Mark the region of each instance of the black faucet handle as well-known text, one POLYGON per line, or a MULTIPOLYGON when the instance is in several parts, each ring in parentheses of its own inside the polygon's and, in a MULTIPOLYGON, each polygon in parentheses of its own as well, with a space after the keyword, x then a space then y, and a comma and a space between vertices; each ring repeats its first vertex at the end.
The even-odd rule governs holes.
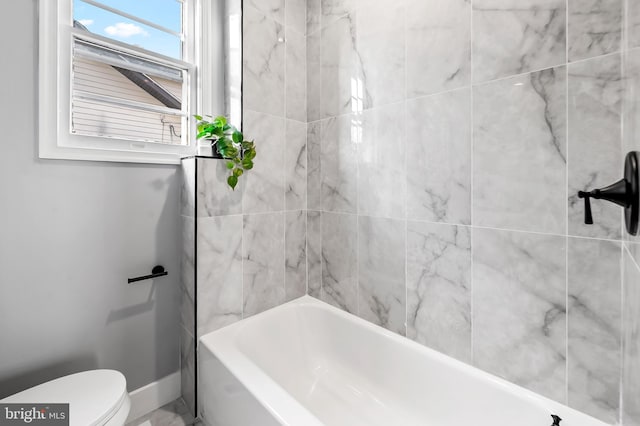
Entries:
POLYGON ((552 418, 554 423, 550 426, 559 426, 562 420, 559 416, 555 415, 551 415, 552 418))
POLYGON ((592 211, 591 209, 590 198, 594 195, 590 192, 579 191, 578 193, 578 197, 585 200, 585 224, 589 224, 590 225, 594 223, 593 220, 592 211))

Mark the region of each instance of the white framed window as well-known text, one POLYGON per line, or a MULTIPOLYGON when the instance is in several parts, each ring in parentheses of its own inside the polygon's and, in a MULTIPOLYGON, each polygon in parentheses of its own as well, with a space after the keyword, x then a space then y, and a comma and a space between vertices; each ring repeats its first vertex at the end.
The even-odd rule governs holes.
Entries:
POLYGON ((178 164, 181 158, 195 153, 194 121, 191 116, 196 112, 199 37, 196 19, 198 0, 40 0, 39 71, 39 158, 178 164))

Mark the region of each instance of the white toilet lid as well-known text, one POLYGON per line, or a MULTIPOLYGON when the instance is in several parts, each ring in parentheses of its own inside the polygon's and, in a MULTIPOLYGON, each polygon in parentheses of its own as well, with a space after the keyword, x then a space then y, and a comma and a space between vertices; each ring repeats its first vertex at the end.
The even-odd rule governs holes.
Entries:
POLYGON ((97 426, 104 425, 120 408, 127 396, 126 385, 126 379, 120 372, 112 370, 92 370, 66 376, 39 385, 1 400, 5 403, 32 403, 36 404, 57 403, 70 403, 70 425, 97 426))

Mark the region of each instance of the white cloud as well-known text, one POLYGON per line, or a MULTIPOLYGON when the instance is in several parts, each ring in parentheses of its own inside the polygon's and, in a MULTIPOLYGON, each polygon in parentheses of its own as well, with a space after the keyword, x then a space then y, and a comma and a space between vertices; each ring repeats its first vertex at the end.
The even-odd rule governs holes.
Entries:
POLYGON ((138 26, 134 24, 130 23, 121 23, 123 22, 106 27, 104 31, 111 36, 116 36, 124 38, 130 37, 136 35, 142 35, 147 36, 148 34, 145 30, 138 26))
POLYGON ((78 22, 86 27, 87 27, 93 24, 94 22, 94 20, 92 19, 81 19, 83 20, 79 20, 78 22))

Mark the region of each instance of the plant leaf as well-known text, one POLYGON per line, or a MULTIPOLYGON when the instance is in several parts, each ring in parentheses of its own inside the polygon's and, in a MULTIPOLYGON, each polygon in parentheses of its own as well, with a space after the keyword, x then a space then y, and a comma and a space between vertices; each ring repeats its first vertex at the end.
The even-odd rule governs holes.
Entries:
POLYGON ((251 170, 253 167, 253 162, 251 159, 247 158, 246 158, 242 160, 242 164, 243 168, 247 170, 251 170))
POLYGON ((238 177, 242 176, 242 175, 244 171, 240 168, 235 168, 233 172, 233 175, 238 177))
POLYGON ((227 182, 230 187, 234 190, 235 190, 235 186, 237 185, 238 180, 237 176, 233 175, 232 175, 228 177, 227 182))
POLYGON ((228 161, 226 165, 227 169, 231 170, 232 169, 233 169, 235 165, 234 166, 234 162, 230 161, 228 161))

